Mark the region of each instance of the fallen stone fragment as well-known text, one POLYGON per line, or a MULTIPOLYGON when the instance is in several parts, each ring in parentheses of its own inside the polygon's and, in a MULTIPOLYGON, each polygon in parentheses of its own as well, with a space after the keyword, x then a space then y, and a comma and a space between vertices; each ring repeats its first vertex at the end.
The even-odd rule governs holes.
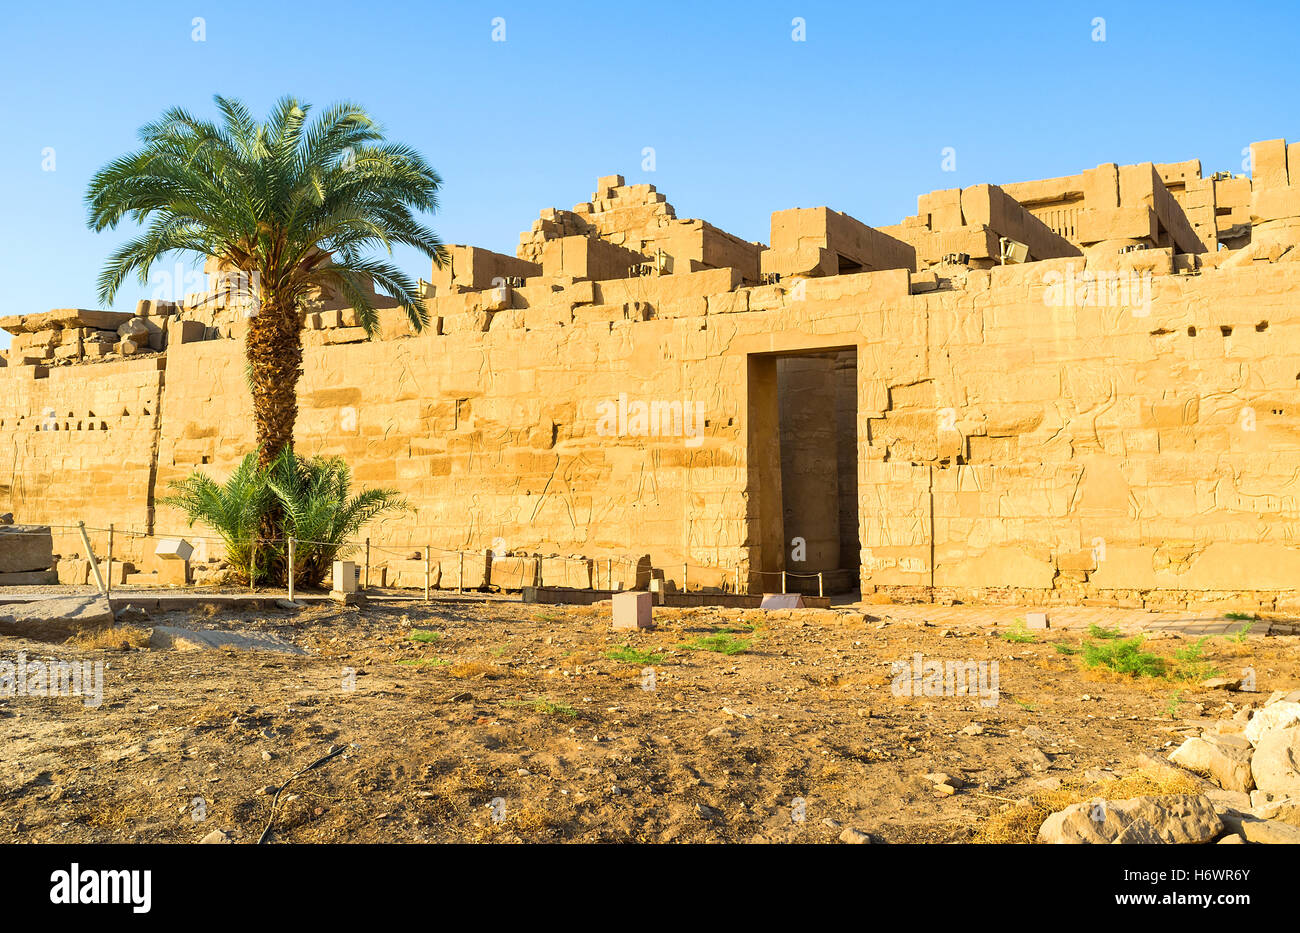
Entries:
POLYGON ((215 649, 229 647, 252 650, 261 650, 292 654, 305 655, 306 651, 274 634, 257 632, 234 632, 218 630, 192 630, 167 626, 155 626, 152 631, 150 646, 156 649, 191 650, 215 649))
POLYGON ((1251 769, 1255 785, 1260 790, 1279 798, 1300 798, 1300 726, 1265 732, 1256 747, 1251 763, 1251 769))
POLYGON ((844 829, 838 839, 845 844, 873 844, 875 840, 869 833, 855 828, 850 827, 844 829))
POLYGON ((1245 736, 1255 745, 1259 745, 1263 735, 1271 731, 1283 729, 1300 724, 1300 702, 1289 702, 1285 700, 1266 705, 1264 709, 1256 711, 1251 717, 1244 730, 1245 736))
POLYGON ((59 597, 0 607, 0 635, 30 638, 43 641, 61 642, 78 633, 111 627, 114 621, 114 614, 107 599, 98 595, 59 597))
POLYGON ((1207 797, 1191 795, 1169 795, 1165 796, 1148 796, 1116 801, 1083 801, 1050 815, 1039 829, 1038 842, 1054 844, 1200 844, 1210 842, 1223 832, 1224 824, 1207 797))
POLYGON ((1235 826, 1230 823, 1229 828, 1234 830, 1248 842, 1258 844, 1300 844, 1300 828, 1280 821, 1260 819, 1248 816, 1240 820, 1235 826))
POLYGON ((1251 771, 1252 748, 1249 741, 1242 736, 1232 735, 1206 735, 1200 738, 1189 738, 1170 757, 1170 761, 1196 773, 1209 776, 1225 790, 1249 793, 1256 786, 1251 771))
POLYGON ((198 844, 232 844, 232 840, 228 834, 221 830, 214 830, 203 837, 198 844))

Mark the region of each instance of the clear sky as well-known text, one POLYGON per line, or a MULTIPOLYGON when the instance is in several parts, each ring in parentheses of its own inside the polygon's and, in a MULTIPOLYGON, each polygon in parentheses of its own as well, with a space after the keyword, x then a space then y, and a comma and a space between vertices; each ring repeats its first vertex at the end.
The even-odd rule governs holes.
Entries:
MULTIPOLYGON (((4 315, 65 307, 98 307, 95 282, 104 259, 130 229, 95 234, 86 229, 83 193, 95 170, 135 146, 137 128, 174 104, 211 115, 214 92, 239 97, 261 116, 287 92, 320 106, 345 98, 366 106, 394 138, 419 148, 444 177, 443 208, 431 223, 447 243, 468 243, 511 254, 540 209, 587 200, 599 175, 623 174, 630 183, 653 182, 683 217, 700 217, 747 239, 767 242, 771 211, 824 204, 880 226, 916 212, 917 195, 935 189, 1071 174, 1099 163, 1202 159, 1203 171, 1242 171, 1242 149, 1255 139, 1300 138, 1300 3, 1000 2, 996 3, 740 2, 288 2, 63 2, 7 3, 0 12, 0 265, 4 315), (645 147, 654 149, 654 171, 642 169, 645 147), (955 151, 955 171, 944 171, 944 149, 955 151), (195 17, 202 17, 203 41, 195 41, 195 17)), ((411 275, 428 277, 427 262, 414 252, 398 252, 397 260, 411 275)), ((153 289, 131 282, 114 305, 126 311, 153 289)))

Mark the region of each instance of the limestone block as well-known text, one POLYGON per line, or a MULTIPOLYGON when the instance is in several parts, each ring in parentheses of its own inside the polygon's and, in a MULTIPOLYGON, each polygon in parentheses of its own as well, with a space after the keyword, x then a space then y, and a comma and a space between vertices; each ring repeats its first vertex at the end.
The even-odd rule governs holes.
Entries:
POLYGON ((1251 155, 1251 177, 1252 187, 1256 190, 1284 187, 1288 185, 1288 148, 1284 138, 1251 143, 1250 147, 1251 155))
POLYGON ((167 325, 167 345, 170 346, 186 344, 203 340, 206 333, 206 328, 202 322, 195 320, 170 320, 167 325))
POLYGON ((70 558, 59 560, 56 568, 57 576, 57 582, 62 585, 83 585, 89 582, 90 576, 89 561, 85 559, 70 558))

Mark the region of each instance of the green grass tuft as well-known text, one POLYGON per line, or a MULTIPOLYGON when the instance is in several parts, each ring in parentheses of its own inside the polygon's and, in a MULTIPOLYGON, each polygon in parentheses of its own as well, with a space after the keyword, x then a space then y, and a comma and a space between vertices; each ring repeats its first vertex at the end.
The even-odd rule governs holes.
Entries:
POLYGON ((711 651, 730 656, 744 653, 750 649, 752 643, 751 639, 734 638, 731 634, 721 633, 700 637, 678 646, 683 649, 695 651, 711 651))
POLYGON ((641 665, 661 663, 664 659, 663 655, 658 653, 634 648, 627 644, 623 644, 618 648, 607 652, 605 657, 611 660, 641 665))

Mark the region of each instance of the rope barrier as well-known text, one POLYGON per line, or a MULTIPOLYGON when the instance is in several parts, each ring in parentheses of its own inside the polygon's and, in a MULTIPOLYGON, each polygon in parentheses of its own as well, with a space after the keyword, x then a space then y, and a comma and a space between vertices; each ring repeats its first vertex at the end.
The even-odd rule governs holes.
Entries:
MULTIPOLYGON (((588 564, 592 570, 592 583, 597 585, 604 570, 605 582, 612 589, 615 566, 621 572, 629 568, 638 575, 645 572, 641 558, 626 556, 573 557, 568 555, 518 554, 498 554, 487 547, 479 549, 457 549, 411 543, 376 543, 367 538, 340 542, 285 537, 267 538, 228 538, 218 535, 195 534, 192 529, 175 532, 148 532, 131 529, 84 527, 85 532, 140 538, 182 538, 187 540, 217 542, 227 547, 245 545, 259 547, 288 544, 292 540, 294 546, 311 545, 337 548, 340 555, 366 549, 368 568, 370 552, 406 560, 429 560, 433 554, 479 558, 491 554, 493 559, 516 557, 537 561, 536 574, 541 575, 541 561, 561 561, 567 564, 588 564)), ((727 565, 693 563, 688 561, 671 565, 683 570, 683 591, 687 591, 690 570, 723 575, 722 585, 739 592, 742 579, 781 577, 783 582, 788 579, 823 579, 827 572, 765 571, 739 564, 727 565)), ((80 532, 81 525, 47 524, 43 528, 80 532)), ((525 565, 519 569, 519 586, 527 583, 528 569, 525 565)), ((40 535, 47 533, 43 530, 12 531, 7 533, 40 535)))

